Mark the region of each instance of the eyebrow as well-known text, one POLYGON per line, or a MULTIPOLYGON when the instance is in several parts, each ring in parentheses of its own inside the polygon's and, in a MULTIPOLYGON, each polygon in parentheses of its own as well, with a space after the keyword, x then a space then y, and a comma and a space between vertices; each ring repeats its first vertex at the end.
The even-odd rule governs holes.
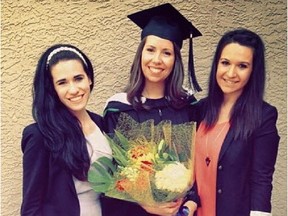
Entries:
POLYGON ((79 75, 75 75, 73 78, 85 77, 84 76, 84 74, 77 74, 79 75))
MULTIPOLYGON (((174 48, 164 48, 161 50, 165 51, 174 52, 174 48)), ((153 45, 149 44, 146 44, 145 46, 150 48, 157 49, 157 47, 153 45)))
MULTIPOLYGON (((225 60, 230 62, 232 60, 230 60, 226 58, 220 58, 219 61, 221 60, 225 60)), ((245 61, 240 61, 240 63, 242 63, 246 64, 251 65, 249 62, 245 61)))
POLYGON ((66 80, 65 78, 57 80, 54 82, 57 83, 62 82, 66 80))
MULTIPOLYGON (((84 77, 84 75, 82 74, 77 74, 79 75, 76 75, 72 78, 76 79, 74 78, 84 77)), ((56 83, 58 83, 66 81, 66 78, 62 78, 64 79, 60 79, 55 82, 56 83)))

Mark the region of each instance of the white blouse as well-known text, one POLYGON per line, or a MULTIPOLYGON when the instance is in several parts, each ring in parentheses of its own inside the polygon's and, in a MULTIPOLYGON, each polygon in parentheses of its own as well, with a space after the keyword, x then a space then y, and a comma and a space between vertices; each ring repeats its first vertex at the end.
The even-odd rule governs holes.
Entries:
POLYGON ((272 214, 267 212, 253 211, 251 211, 250 214, 250 216, 272 216, 272 214))
MULTIPOLYGON (((99 198, 100 194, 93 191, 93 190, 89 182, 80 181, 73 177, 74 182, 80 206, 80 216, 102 216, 100 202, 99 198)), ((108 141, 96 124, 96 129, 89 135, 85 136, 89 155, 91 162, 91 164, 95 161, 100 157, 105 156, 112 158, 112 151, 108 141)))

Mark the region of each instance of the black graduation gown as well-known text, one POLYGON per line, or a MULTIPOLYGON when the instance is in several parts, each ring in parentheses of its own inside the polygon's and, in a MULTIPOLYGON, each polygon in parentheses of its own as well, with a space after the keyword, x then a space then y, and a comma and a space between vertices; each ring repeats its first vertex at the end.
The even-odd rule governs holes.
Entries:
MULTIPOLYGON (((149 106, 149 110, 135 110, 130 103, 126 100, 126 93, 118 93, 110 98, 107 102, 106 106, 104 110, 104 121, 106 125, 107 129, 107 133, 113 134, 114 130, 117 125, 119 115, 123 112, 127 114, 133 118, 136 122, 142 123, 145 121, 153 119, 155 125, 164 120, 170 120, 172 124, 180 124, 188 122, 197 120, 197 112, 193 108, 195 103, 197 102, 194 96, 192 96, 186 106, 180 109, 173 108, 169 102, 166 98, 156 99, 149 99, 143 98, 145 101, 145 105, 149 106)), ((109 198, 105 199, 105 197, 102 201, 104 212, 104 216, 128 216, 132 215, 143 216, 147 216, 151 215, 138 205, 138 204, 130 202, 109 198)), ((192 198, 191 199, 197 202, 198 198, 194 194, 190 194, 192 198)))

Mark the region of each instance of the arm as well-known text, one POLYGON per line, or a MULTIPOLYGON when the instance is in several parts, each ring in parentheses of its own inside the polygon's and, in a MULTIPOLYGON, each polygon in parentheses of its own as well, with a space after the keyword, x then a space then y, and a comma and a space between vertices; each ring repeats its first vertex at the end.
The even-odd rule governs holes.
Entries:
POLYGON ((196 181, 190 190, 189 190, 184 202, 183 206, 187 206, 189 209, 189 216, 193 216, 197 209, 197 207, 200 207, 200 198, 198 194, 196 181))
MULTIPOLYGON (((147 212, 158 215, 174 215, 178 212, 179 213, 175 215, 178 216, 193 216, 197 210, 197 206, 200 205, 200 198, 198 194, 196 182, 192 185, 194 186, 189 190, 184 198, 176 202, 166 203, 162 205, 152 206, 142 206, 147 212), (189 214, 185 214, 184 215, 182 207, 187 207, 189 210, 189 214)), ((185 210, 184 211, 184 212, 188 213, 185 210)))
POLYGON ((108 134, 114 134, 114 131, 116 127, 118 120, 119 115, 118 108, 115 108, 108 103, 107 102, 107 106, 104 109, 103 113, 103 117, 105 126, 105 132, 108 134))
POLYGON ((140 204, 143 209, 147 212, 154 215, 163 216, 175 216, 179 209, 182 203, 182 199, 178 200, 174 202, 171 202, 154 205, 152 206, 153 205, 147 206, 149 205, 142 205, 140 204))
POLYGON ((42 215, 42 205, 45 195, 48 179, 48 170, 49 166, 48 162, 49 158, 48 152, 44 149, 44 141, 42 135, 35 124, 24 128, 23 135, 21 144, 23 155, 23 197, 21 209, 21 216, 38 216, 42 215))
POLYGON ((255 132, 253 136, 253 157, 251 174, 251 215, 258 215, 259 212, 266 213, 261 215, 267 215, 271 210, 272 177, 274 172, 279 142, 279 138, 276 126, 277 115, 277 111, 275 107, 269 106, 266 105, 263 111, 263 121, 261 125, 255 132))
POLYGON ((106 133, 110 135, 114 134, 114 131, 117 125, 119 113, 107 112, 103 118, 104 118, 105 130, 106 133))
MULTIPOLYGON (((179 212, 180 207, 182 204, 182 200, 178 200, 178 201, 160 204, 153 206, 141 205, 142 208, 147 212, 154 215, 157 215, 162 216, 160 215, 166 216, 170 215, 172 216, 177 215, 182 216, 182 214, 179 215, 179 213, 177 214, 178 210, 179 212)), ((194 202, 190 200, 184 203, 183 206, 186 206, 189 210, 189 215, 186 216, 193 216, 197 208, 197 204, 194 202)))

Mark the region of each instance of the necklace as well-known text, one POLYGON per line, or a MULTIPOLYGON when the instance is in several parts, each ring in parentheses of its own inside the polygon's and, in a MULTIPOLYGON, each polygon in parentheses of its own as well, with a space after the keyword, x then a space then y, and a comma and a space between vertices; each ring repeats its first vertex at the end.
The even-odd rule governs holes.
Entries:
MULTIPOLYGON (((207 132, 206 137, 206 155, 205 162, 207 167, 208 167, 211 161, 208 151, 208 136, 209 132, 207 132)), ((220 131, 217 135, 215 139, 214 140, 215 144, 217 140, 220 136, 224 130, 228 122, 226 122, 222 127, 220 131)))

